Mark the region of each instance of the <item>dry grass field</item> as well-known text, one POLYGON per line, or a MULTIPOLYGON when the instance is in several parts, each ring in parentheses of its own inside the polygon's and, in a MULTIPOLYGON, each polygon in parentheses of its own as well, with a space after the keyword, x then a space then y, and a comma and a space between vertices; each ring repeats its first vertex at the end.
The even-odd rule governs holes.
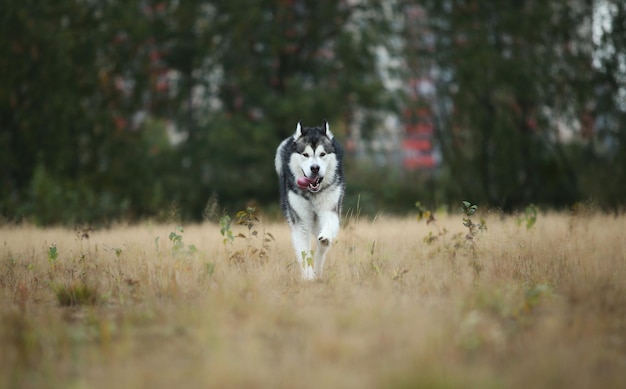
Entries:
POLYGON ((436 225, 410 218, 349 219, 330 252, 323 281, 302 282, 292 257, 288 227, 283 223, 264 223, 253 226, 254 235, 245 227, 233 225, 232 233, 247 235, 225 243, 217 223, 187 226, 146 224, 90 231, 14 226, 0 226, 0 388, 478 388, 623 388, 626 381, 626 218, 583 212, 575 214, 540 214, 531 230, 511 216, 484 215, 488 229, 469 241, 460 214, 438 216, 436 225))

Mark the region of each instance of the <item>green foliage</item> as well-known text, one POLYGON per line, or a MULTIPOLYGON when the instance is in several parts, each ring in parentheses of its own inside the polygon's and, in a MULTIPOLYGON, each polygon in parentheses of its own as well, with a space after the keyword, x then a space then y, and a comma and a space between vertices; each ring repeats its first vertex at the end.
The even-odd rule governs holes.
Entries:
POLYGON ((468 233, 466 236, 466 240, 472 240, 479 232, 486 231, 487 228, 485 220, 481 218, 479 222, 477 223, 472 220, 472 216, 477 212, 478 206, 467 201, 463 201, 461 209, 465 216, 463 219, 463 225, 468 229, 468 233))
POLYGON ((429 231, 429 234, 423 239, 425 243, 430 244, 438 240, 438 238, 444 236, 447 232, 446 228, 441 229, 438 224, 433 212, 425 208, 420 201, 416 201, 415 205, 417 209, 417 220, 420 221, 425 219, 427 225, 432 224, 437 228, 437 235, 434 235, 432 231, 429 231))
POLYGON ((238 225, 243 225, 247 227, 249 233, 251 233, 253 228, 255 227, 260 220, 256 214, 256 209, 252 207, 247 207, 246 210, 241 210, 237 212, 236 216, 238 225))
POLYGON ((56 246, 57 245, 52 244, 49 248, 48 253, 48 260, 51 265, 55 265, 58 258, 58 250, 56 246))
POLYGON ((514 286, 508 284, 504 287, 497 287, 492 284, 489 288, 477 287, 470 296, 467 305, 468 311, 462 320, 457 338, 458 345, 470 352, 478 352, 490 348, 502 349, 508 337, 515 335, 518 331, 522 331, 535 322, 534 312, 537 307, 545 303, 555 295, 554 290, 550 285, 545 284, 514 286))
POLYGON ((53 174, 50 169, 42 164, 38 164, 35 168, 28 193, 29 202, 22 204, 19 208, 22 215, 30 215, 31 221, 39 225, 47 225, 55 222, 62 221, 68 224, 76 224, 91 220, 103 220, 109 215, 119 215, 127 209, 128 203, 121 201, 116 203, 109 193, 105 192, 96 194, 91 188, 74 183, 61 175, 53 174))
POLYGON ((210 262, 205 264, 205 267, 207 275, 212 276, 214 276, 213 275, 215 271, 215 264, 214 262, 210 262))
POLYGON ((344 208, 348 211, 357 210, 359 214, 373 217, 382 212, 398 214, 405 214, 415 205, 415 199, 420 199, 423 209, 427 211, 426 204, 444 204, 448 202, 441 187, 437 186, 434 177, 424 172, 403 172, 387 167, 376 166, 371 161, 354 158, 349 158, 345 161, 346 175, 348 186, 344 201, 344 208))
POLYGON ((210 195, 226 199, 224 206, 234 208, 253 198, 264 204, 276 200, 276 186, 267 184, 276 178, 271 161, 278 142, 292 132, 298 119, 314 123, 329 119, 338 138, 345 138, 345 125, 338 121, 360 108, 388 106, 390 99, 377 72, 377 57, 373 47, 387 46, 391 20, 377 1, 368 0, 352 4, 330 1, 284 5, 265 3, 243 8, 238 3, 190 1, 151 5, 139 0, 90 3, 63 0, 37 7, 27 1, 8 0, 3 3, 0 30, 0 120, 4 126, 1 134, 0 215, 11 220, 29 218, 40 224, 106 223, 113 220, 157 217, 173 202, 181 205, 181 218, 199 220, 210 195))
POLYGON ((234 239, 233 233, 231 229, 231 223, 232 221, 229 215, 225 215, 220 218, 220 233, 224 238, 222 243, 226 246, 227 243, 232 243, 234 239))
POLYGON ((229 260, 239 263, 243 263, 248 259, 254 256, 260 259, 265 259, 270 249, 270 243, 275 240, 272 234, 262 229, 260 231, 261 224, 261 220, 257 213, 256 207, 248 207, 244 210, 241 210, 236 213, 237 225, 246 226, 247 234, 241 232, 234 236, 231 226, 232 220, 229 215, 224 215, 220 220, 220 234, 224 237, 223 242, 229 256, 229 260), (245 248, 231 251, 235 238, 240 238, 245 240, 245 248))
POLYGON ((517 225, 525 224, 527 230, 531 230, 535 224, 537 220, 538 211, 537 208, 534 204, 530 204, 530 205, 526 207, 523 214, 517 218, 517 225))
POLYGON ((468 201, 462 201, 461 210, 464 214, 463 221, 463 226, 467 228, 468 232, 465 236, 466 247, 467 247, 469 254, 469 263, 473 270, 475 278, 478 279, 483 268, 476 250, 475 239, 479 232, 487 231, 487 226, 485 220, 481 218, 477 224, 472 218, 478 210, 478 206, 468 201))
POLYGON ((527 288, 524 294, 524 302, 520 313, 528 314, 532 312, 538 304, 545 300, 545 298, 554 296, 554 289, 552 286, 545 284, 537 284, 527 288))
POLYGON ((155 247, 155 249, 158 253, 159 251, 159 243, 160 237, 156 236, 154 241, 155 247))
POLYGON ((182 235, 180 235, 176 232, 184 233, 183 228, 179 226, 179 227, 176 228, 176 231, 171 232, 169 236, 169 240, 173 243, 172 251, 180 251, 183 247, 184 249, 184 244, 182 241, 182 235))
POLYGON ((604 33, 600 43, 592 41, 592 33, 580 26, 589 25, 599 3, 546 1, 509 3, 481 0, 470 2, 428 0, 407 2, 406 7, 421 6, 425 15, 423 30, 416 29, 419 23, 408 24, 404 32, 407 41, 416 41, 426 30, 432 39, 426 44, 406 45, 408 63, 434 63, 446 77, 436 80, 438 107, 448 105, 452 110, 439 114, 436 134, 446 168, 454 179, 440 183, 451 197, 469 196, 483 203, 496 205, 509 212, 532 202, 565 208, 589 192, 606 199, 619 186, 623 192, 626 182, 622 164, 612 163, 620 170, 617 174, 605 168, 608 160, 624 159, 624 102, 613 98, 624 91, 623 81, 610 87, 601 80, 615 80, 615 55, 607 53, 617 47, 626 47, 623 35, 626 7, 622 1, 610 0, 602 4, 612 11, 609 17, 614 31, 604 33), (563 127, 585 146, 563 140, 563 127), (617 146, 612 152, 597 146, 607 142, 617 146), (610 47, 600 58, 598 46, 610 47), (599 178, 605 171, 617 180, 599 178), (597 66, 606 59, 608 66, 597 66))
POLYGON ((432 62, 444 77, 434 80, 439 108, 434 132, 445 164, 438 171, 412 173, 393 168, 385 171, 369 158, 346 158, 349 187, 344 207, 371 215, 383 212, 406 213, 418 197, 426 204, 451 204, 462 195, 511 212, 529 203, 565 207, 591 196, 602 209, 622 209, 626 187, 626 143, 622 54, 626 49, 626 4, 616 0, 605 0, 612 30, 596 41, 586 32, 597 3, 545 1, 510 4, 483 0, 466 3, 429 0, 340 2, 329 0, 283 4, 268 2, 245 6, 235 2, 176 1, 156 4, 140 0, 96 2, 61 0, 43 5, 30 1, 4 0, 0 14, 0 166, 0 220, 28 220, 40 225, 88 223, 106 224, 116 220, 167 219, 170 204, 179 204, 179 220, 200 220, 210 210, 208 199, 219 197, 232 212, 253 199, 260 204, 276 203, 277 193, 272 161, 277 144, 292 132, 297 120, 314 124, 328 118, 339 140, 353 139, 355 122, 360 122, 359 131, 366 140, 387 112, 398 114, 425 101, 406 101, 405 90, 385 88, 385 80, 409 84, 420 77, 412 72, 432 62), (581 143, 563 142, 561 128, 572 129, 581 143), (400 19, 417 15, 406 10, 415 5, 423 7, 424 20, 400 19), (393 63, 409 64, 401 72, 393 63))
POLYGON ((428 223, 434 220, 434 216, 433 216, 431 211, 427 210, 422 204, 419 200, 415 204, 416 209, 417 207, 417 220, 419 221, 423 219, 426 219, 428 223))
POLYGON ((122 249, 118 248, 114 248, 114 253, 115 251, 116 257, 120 258, 118 257, 120 257, 122 253, 122 249))
POLYGON ((188 255, 197 252, 197 249, 195 245, 184 245, 182 233, 183 234, 184 230, 182 226, 178 226, 176 229, 169 234, 169 239, 172 243, 172 254, 176 255, 179 254, 186 254, 188 255))
POLYGON ((87 285, 81 282, 73 284, 56 286, 54 290, 58 303, 62 306, 95 305, 101 301, 101 297, 96 288, 87 285))

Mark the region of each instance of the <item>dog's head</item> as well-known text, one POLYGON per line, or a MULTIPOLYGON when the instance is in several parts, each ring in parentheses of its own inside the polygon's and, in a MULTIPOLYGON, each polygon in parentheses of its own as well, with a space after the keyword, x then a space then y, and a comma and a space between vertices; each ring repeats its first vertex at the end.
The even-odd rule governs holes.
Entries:
POLYGON ((290 163, 290 167, 296 178, 296 182, 299 187, 303 189, 307 189, 311 192, 315 193, 321 190, 324 180, 331 182, 336 170, 338 162, 333 141, 333 136, 328 124, 325 120, 321 127, 302 127, 301 122, 298 123, 293 137, 295 145, 295 153, 291 155, 290 163))

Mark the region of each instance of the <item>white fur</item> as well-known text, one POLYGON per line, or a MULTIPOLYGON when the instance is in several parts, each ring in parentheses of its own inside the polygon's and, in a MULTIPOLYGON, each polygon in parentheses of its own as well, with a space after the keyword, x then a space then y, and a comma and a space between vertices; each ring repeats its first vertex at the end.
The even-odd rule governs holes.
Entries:
POLYGON ((314 196, 309 200, 290 191, 288 197, 291 206, 301 220, 297 223, 290 223, 292 235, 292 241, 296 256, 296 259, 301 266, 303 279, 321 278, 326 255, 339 231, 339 216, 336 211, 337 204, 341 196, 341 188, 336 188, 325 191, 321 196, 314 196), (313 260, 313 268, 306 262, 306 257, 311 255, 311 237, 316 237, 316 248, 313 260))
POLYGON ((298 122, 296 128, 296 130, 293 136, 293 139, 296 140, 302 135, 301 128, 301 124, 302 123, 298 122))
POLYGON ((329 125, 325 120, 324 122, 326 133, 326 135, 332 140, 334 136, 330 130, 329 125))
POLYGON ((336 168, 337 163, 336 159, 325 151, 323 146, 319 145, 314 151, 309 145, 304 149, 304 154, 292 154, 289 165, 292 172, 296 172, 296 179, 305 174, 308 178, 313 176, 311 169, 312 165, 317 165, 320 169, 317 174, 320 176, 325 177, 324 181, 331 182, 335 175, 327 176, 327 172, 334 172, 336 168))
POLYGON ((282 169, 281 152, 285 145, 288 141, 288 139, 283 140, 279 146, 278 145, 277 152, 275 158, 275 167, 277 174, 281 174, 280 173, 282 169))
MULTIPOLYGON (((309 145, 299 154, 295 153, 291 155, 287 167, 283 166, 281 155, 285 145, 290 139, 286 139, 278 146, 275 162, 276 171, 280 175, 282 169, 287 168, 296 180, 304 175, 310 178, 317 176, 324 177, 321 183, 320 191, 316 193, 309 193, 305 196, 292 190, 287 193, 287 199, 292 212, 297 215, 296 222, 288 219, 291 229, 292 241, 297 261, 300 265, 303 278, 309 280, 321 277, 326 255, 338 233, 340 225, 339 204, 343 196, 343 185, 336 185, 329 187, 335 180, 336 169, 339 162, 335 154, 325 150, 323 145, 318 145, 315 150, 309 145), (316 238, 316 248, 314 254, 311 250, 311 238, 316 238), (310 168, 315 165, 319 167, 319 171, 315 174, 310 168), (313 261, 312 267, 307 260, 312 257, 313 261)), ((293 140, 298 140, 302 135, 302 128, 299 122, 293 135, 293 140)), ((332 139, 332 134, 326 121, 324 125, 327 136, 332 139)))

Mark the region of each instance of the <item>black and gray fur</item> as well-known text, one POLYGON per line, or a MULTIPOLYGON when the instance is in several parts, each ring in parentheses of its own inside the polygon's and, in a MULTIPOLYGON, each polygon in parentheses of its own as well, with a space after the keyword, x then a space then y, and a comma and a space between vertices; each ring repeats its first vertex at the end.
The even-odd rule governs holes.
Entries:
POLYGON ((343 149, 331 132, 328 124, 325 120, 321 127, 303 127, 298 123, 295 133, 280 144, 277 150, 275 160, 276 170, 279 177, 280 199, 281 208, 291 228, 293 245, 296 252, 296 259, 302 266, 303 275, 306 279, 321 277, 325 256, 339 230, 339 223, 345 187, 343 168, 343 149), (307 258, 311 258, 310 243, 311 236, 317 239, 313 270, 308 264, 307 258), (298 186, 298 178, 302 183, 298 186))

